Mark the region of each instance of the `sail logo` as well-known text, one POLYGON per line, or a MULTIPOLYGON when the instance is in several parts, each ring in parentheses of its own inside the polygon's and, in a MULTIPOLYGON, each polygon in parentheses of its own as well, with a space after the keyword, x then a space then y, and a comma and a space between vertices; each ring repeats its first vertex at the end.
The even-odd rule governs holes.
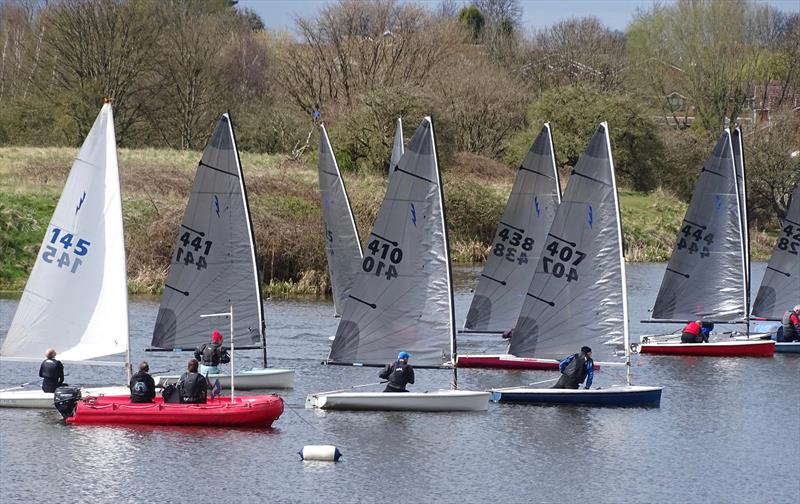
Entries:
POLYGON ((324 194, 323 197, 323 205, 325 209, 329 209, 331 208, 331 204, 330 197, 328 194, 324 194))
POLYGON ((415 206, 413 202, 410 203, 411 209, 411 219, 414 226, 416 227, 417 218, 416 215, 416 211, 415 206))
POLYGON ((219 199, 217 195, 214 196, 214 201, 215 211, 219 219, 220 215, 220 210, 219 199))
POLYGON ((536 213, 537 217, 540 216, 540 208, 538 198, 539 197, 535 195, 534 198, 534 206, 536 213))
POLYGON ((593 210, 591 205, 588 205, 588 224, 590 228, 590 230, 593 226, 593 210))
POLYGON ((77 215, 78 212, 81 208, 83 203, 84 203, 86 196, 86 192, 84 191, 82 195, 76 208, 75 214, 77 215))
POLYGON ((721 197, 718 195, 716 195, 716 209, 719 210, 721 209, 722 203, 721 197))

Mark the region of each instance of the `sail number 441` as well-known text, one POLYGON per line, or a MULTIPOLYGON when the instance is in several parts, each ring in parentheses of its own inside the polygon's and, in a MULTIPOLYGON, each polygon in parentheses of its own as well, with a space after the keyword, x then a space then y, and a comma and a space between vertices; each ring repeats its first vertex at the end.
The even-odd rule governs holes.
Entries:
POLYGON ((72 233, 62 233, 62 229, 54 227, 49 242, 54 245, 47 245, 42 252, 42 258, 45 262, 57 264, 59 268, 67 268, 70 272, 74 274, 82 264, 82 257, 88 253, 91 243, 84 239, 76 239, 72 233), (60 245, 63 250, 59 250, 59 243, 60 245))

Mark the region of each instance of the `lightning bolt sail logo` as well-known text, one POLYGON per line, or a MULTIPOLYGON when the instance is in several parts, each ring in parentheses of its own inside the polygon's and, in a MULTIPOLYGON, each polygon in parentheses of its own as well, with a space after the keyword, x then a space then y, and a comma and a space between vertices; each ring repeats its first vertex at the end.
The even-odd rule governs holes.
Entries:
POLYGON ((220 215, 220 209, 219 200, 217 195, 215 195, 214 198, 214 203, 215 211, 219 219, 220 215))
POLYGON ((588 205, 588 224, 591 230, 593 223, 593 210, 591 205, 588 205))
POLYGON ((537 217, 540 216, 540 208, 538 200, 538 196, 534 196, 534 205, 537 217))
POLYGON ((719 195, 717 195, 716 198, 716 209, 719 210, 721 209, 722 203, 721 199, 719 195))
POLYGON ((82 195, 76 208, 75 214, 77 215, 78 211, 81 209, 82 205, 85 200, 86 196, 86 192, 84 191, 82 195))
POLYGON ((414 203, 410 203, 411 209, 411 219, 414 226, 416 227, 417 218, 416 215, 416 211, 414 203))

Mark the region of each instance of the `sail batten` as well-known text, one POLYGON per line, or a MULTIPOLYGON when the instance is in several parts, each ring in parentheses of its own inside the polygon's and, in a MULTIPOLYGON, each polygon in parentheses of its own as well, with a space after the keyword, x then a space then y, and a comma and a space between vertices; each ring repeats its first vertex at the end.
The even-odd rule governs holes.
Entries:
POLYGON ((357 228, 352 212, 346 189, 325 128, 321 123, 320 128, 320 149, 318 167, 325 243, 334 304, 334 314, 340 316, 343 312, 345 303, 348 298, 354 276, 362 258, 362 251, 357 228))
POLYGON ((561 358, 602 337, 627 337, 627 305, 624 293, 624 263, 621 250, 622 244, 612 158, 606 123, 601 123, 578 161, 547 233, 536 269, 525 296, 525 301, 512 333, 509 354, 522 357, 561 358))
POLYGON ((152 347, 172 349, 197 346, 210 340, 212 330, 219 328, 222 333, 227 324, 200 315, 227 311, 232 304, 236 314, 234 321, 235 346, 264 345, 264 319, 255 254, 255 243, 241 166, 232 125, 228 114, 223 114, 205 148, 198 166, 190 197, 178 231, 151 343, 152 347))
POLYGON ((776 241, 775 246, 754 302, 752 312, 752 316, 773 320, 780 320, 785 311, 797 305, 800 298, 800 183, 793 190, 787 214, 781 225, 781 231, 776 241))
POLYGON ((438 168, 432 121, 427 117, 418 128, 398 164, 393 167, 387 191, 374 225, 332 345, 329 360, 335 363, 383 364, 395 359, 399 351, 411 352, 415 365, 438 366, 453 359, 455 337, 452 306, 452 284, 450 276, 442 186, 438 168))
POLYGON ((90 365, 95 358, 128 352, 128 324, 127 283, 121 201, 116 143, 111 105, 106 103, 99 113, 74 162, 54 212, 0 353, 2 360, 41 361, 45 350, 51 346, 58 351, 59 358, 65 361, 84 361, 90 365))
POLYGON ((545 240, 545 235, 550 227, 560 198, 560 190, 549 123, 545 123, 518 170, 506 207, 496 229, 487 260, 478 282, 465 322, 465 330, 499 332, 512 328, 517 319, 525 299, 525 292, 531 281, 545 240))
POLYGON ((719 138, 711 155, 702 169, 665 273, 652 312, 652 319, 673 320, 741 320, 746 314, 746 292, 747 272, 745 255, 742 211, 744 195, 740 192, 736 174, 736 164, 731 133, 726 129, 719 138))

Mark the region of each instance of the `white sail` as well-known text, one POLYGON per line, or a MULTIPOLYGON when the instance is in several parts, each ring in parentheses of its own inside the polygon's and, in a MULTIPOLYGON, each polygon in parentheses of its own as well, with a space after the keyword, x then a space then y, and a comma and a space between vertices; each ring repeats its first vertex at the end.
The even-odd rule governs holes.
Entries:
POLYGON ((389 169, 390 176, 394 171, 394 167, 398 165, 402 156, 404 153, 404 142, 402 126, 402 118, 397 118, 396 125, 393 141, 393 145, 390 160, 390 171, 389 169))
POLYGON ((0 353, 0 358, 6 360, 41 361, 48 346, 55 348, 61 361, 81 361, 124 352, 128 350, 128 317, 126 267, 120 189, 115 135, 111 105, 105 104, 84 142, 74 163, 43 240, 31 273, 0 353))

